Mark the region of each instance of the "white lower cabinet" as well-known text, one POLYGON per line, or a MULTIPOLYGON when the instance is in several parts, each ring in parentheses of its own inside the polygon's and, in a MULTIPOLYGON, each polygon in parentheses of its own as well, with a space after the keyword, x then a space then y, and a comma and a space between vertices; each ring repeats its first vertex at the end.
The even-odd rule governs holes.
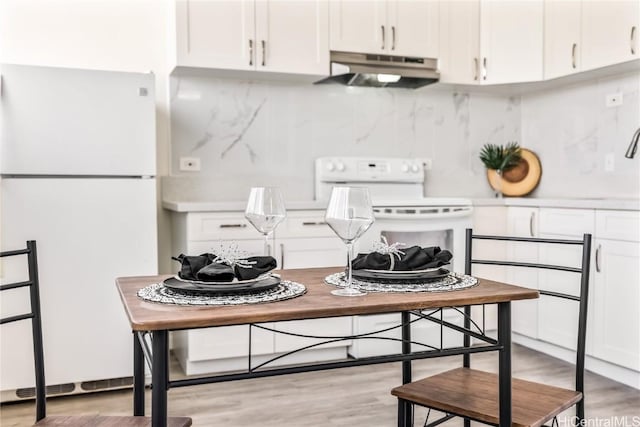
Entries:
MULTIPOLYGON (((590 275, 586 350, 587 354, 587 369, 634 387, 640 388, 640 268, 640 212, 584 209, 508 207, 508 227, 510 235, 528 235, 545 238, 581 240, 584 233, 593 234, 590 275)), ((513 341, 575 363, 577 340, 579 302, 542 295, 534 304, 514 301, 512 311, 513 341)), ((507 282, 543 290, 578 296, 580 292, 580 274, 551 270, 539 270, 534 277, 514 266, 507 275, 507 282)), ((511 259, 522 261, 536 261, 540 263, 580 267, 582 253, 581 248, 562 245, 541 244, 533 252, 512 245, 509 250, 511 259)))
MULTIPOLYGON (((538 229, 539 209, 527 207, 509 207, 507 215, 507 235, 521 237, 537 237, 538 229)), ((512 306, 512 332, 536 338, 538 337, 538 310, 539 300, 527 300, 525 301, 513 301, 512 306)), ((520 242, 509 242, 507 246, 508 261, 538 263, 538 248, 535 244, 520 242)), ((506 274, 508 283, 533 289, 538 289, 538 270, 522 267, 507 268, 506 274)))
MULTIPOLYGON (((312 346, 307 350, 284 356, 266 365, 270 367, 295 363, 305 363, 346 358, 350 339, 316 346, 322 339, 310 337, 343 337, 352 335, 352 317, 345 317, 269 323, 263 325, 271 331, 246 325, 179 331, 172 333, 172 349, 185 373, 189 375, 196 375, 245 369, 250 365, 255 367, 273 358, 306 346, 312 346), (249 362, 249 340, 251 340, 251 362, 249 362), (272 331, 281 331, 285 334, 272 331)), ((346 264, 346 248, 324 222, 324 211, 293 211, 288 213, 286 220, 276 230, 276 240, 270 240, 269 252, 277 259, 279 268, 303 268, 340 266, 346 264)), ((264 242, 244 217, 242 212, 193 212, 183 213, 173 212, 173 252, 176 256, 182 253, 189 255, 199 255, 232 241, 251 256, 264 255, 264 242)))
POLYGON ((598 212, 596 221, 595 260, 595 274, 592 282, 593 298, 593 356, 599 359, 611 362, 636 371, 640 370, 640 212, 598 212))
MULTIPOLYGON (((541 295, 538 306, 538 339, 573 350, 577 349, 577 338, 579 302, 573 300, 541 295)), ((595 228, 595 211, 585 209, 566 209, 544 208, 540 210, 539 232, 542 238, 580 240, 586 232, 593 235, 595 228)), ((538 278, 538 289, 576 296, 580 296, 580 275, 576 273, 552 270, 540 270, 538 278)), ((539 248, 539 260, 541 264, 577 267, 581 266, 582 251, 580 246, 541 244, 539 248)))

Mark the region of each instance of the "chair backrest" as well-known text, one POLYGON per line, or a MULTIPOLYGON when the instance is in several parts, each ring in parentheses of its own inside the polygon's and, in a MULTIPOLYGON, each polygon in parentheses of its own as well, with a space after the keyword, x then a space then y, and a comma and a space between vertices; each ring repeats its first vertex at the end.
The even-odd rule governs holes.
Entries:
POLYGON ((580 274, 580 289, 579 296, 539 289, 539 294, 559 298, 577 301, 579 305, 577 349, 576 354, 576 391, 584 392, 584 372, 587 316, 590 266, 591 242, 592 238, 591 234, 584 234, 582 240, 557 239, 479 235, 473 234, 472 229, 466 229, 465 274, 471 274, 471 264, 477 264, 521 267, 572 272, 580 274), (476 259, 472 257, 473 245, 473 240, 482 240, 516 242, 526 242, 538 244, 570 245, 583 247, 580 267, 500 260, 476 259))
POLYGON ((0 324, 2 324, 31 319, 33 344, 35 374, 36 406, 36 421, 43 419, 46 414, 46 391, 44 375, 44 359, 39 288, 37 261, 37 250, 35 241, 27 241, 25 249, 12 250, 0 252, 0 258, 6 257, 26 255, 28 264, 28 280, 26 281, 8 283, 0 285, 0 291, 4 291, 18 288, 29 287, 30 301, 30 312, 1 318, 0 324))

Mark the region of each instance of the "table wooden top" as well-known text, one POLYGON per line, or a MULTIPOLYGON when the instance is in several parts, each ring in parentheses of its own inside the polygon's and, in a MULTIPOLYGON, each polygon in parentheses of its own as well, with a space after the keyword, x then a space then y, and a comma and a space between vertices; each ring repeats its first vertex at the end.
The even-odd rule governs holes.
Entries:
POLYGON ((116 279, 116 284, 133 331, 169 330, 245 324, 253 323, 368 314, 390 313, 411 310, 505 302, 509 301, 538 298, 539 291, 484 279, 479 279, 479 284, 471 288, 447 292, 394 293, 369 293, 363 296, 353 297, 334 296, 330 292, 334 287, 324 283, 324 277, 341 270, 337 268, 316 268, 312 269, 283 270, 278 271, 282 278, 304 284, 307 288, 307 293, 297 298, 272 303, 225 306, 182 306, 148 302, 137 297, 137 291, 150 284, 159 282, 170 276, 123 277, 116 279))

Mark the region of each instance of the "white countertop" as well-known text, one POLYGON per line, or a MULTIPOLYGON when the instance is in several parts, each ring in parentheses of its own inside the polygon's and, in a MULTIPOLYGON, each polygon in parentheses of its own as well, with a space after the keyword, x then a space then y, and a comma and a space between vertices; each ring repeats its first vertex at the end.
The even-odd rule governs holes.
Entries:
POLYGON ((516 206, 539 207, 565 208, 588 209, 623 210, 640 210, 640 199, 590 198, 579 199, 559 198, 555 199, 535 198, 503 197, 505 198, 492 198, 472 199, 473 206, 481 207, 482 206, 516 206))
MULTIPOLYGON (((533 198, 516 198, 506 197, 501 199, 493 198, 471 199, 473 206, 520 206, 543 207, 570 208, 593 209, 622 210, 640 210, 640 199, 607 199, 603 198, 585 199, 555 199, 533 198)), ((245 210, 246 201, 188 202, 181 202, 164 200, 161 205, 166 209, 176 212, 241 212, 245 210)), ((286 209, 291 210, 325 210, 328 202, 311 200, 309 201, 296 201, 286 202, 286 209)))
MULTIPOLYGON (((163 200, 162 205, 165 209, 177 212, 243 212, 246 207, 246 201, 227 201, 205 202, 180 202, 163 200)), ((295 201, 285 202, 286 209, 291 210, 324 210, 327 206, 327 202, 313 201, 295 201)))

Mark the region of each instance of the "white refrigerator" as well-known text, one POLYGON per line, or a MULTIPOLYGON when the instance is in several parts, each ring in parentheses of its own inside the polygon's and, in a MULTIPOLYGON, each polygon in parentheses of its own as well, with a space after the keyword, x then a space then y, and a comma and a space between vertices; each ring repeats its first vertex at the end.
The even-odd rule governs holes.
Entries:
MULTIPOLYGON (((132 73, 70 69, 3 64, 0 68, 1 79, 0 238, 2 250, 24 247, 26 240, 37 240, 45 358, 45 378, 51 394, 87 391, 126 384, 132 373, 132 335, 115 286, 115 278, 121 276, 157 274, 157 251, 154 76, 150 73, 132 73)), ((1 401, 8 401, 30 396, 34 385, 29 321, 4 326, 0 335, 0 375, 1 401)), ((23 261, 4 259, 0 272, 0 280, 9 282, 26 275, 23 261)), ((19 301, 22 295, 17 291, 4 292, 0 302, 3 315, 14 314, 26 306, 19 301)))

